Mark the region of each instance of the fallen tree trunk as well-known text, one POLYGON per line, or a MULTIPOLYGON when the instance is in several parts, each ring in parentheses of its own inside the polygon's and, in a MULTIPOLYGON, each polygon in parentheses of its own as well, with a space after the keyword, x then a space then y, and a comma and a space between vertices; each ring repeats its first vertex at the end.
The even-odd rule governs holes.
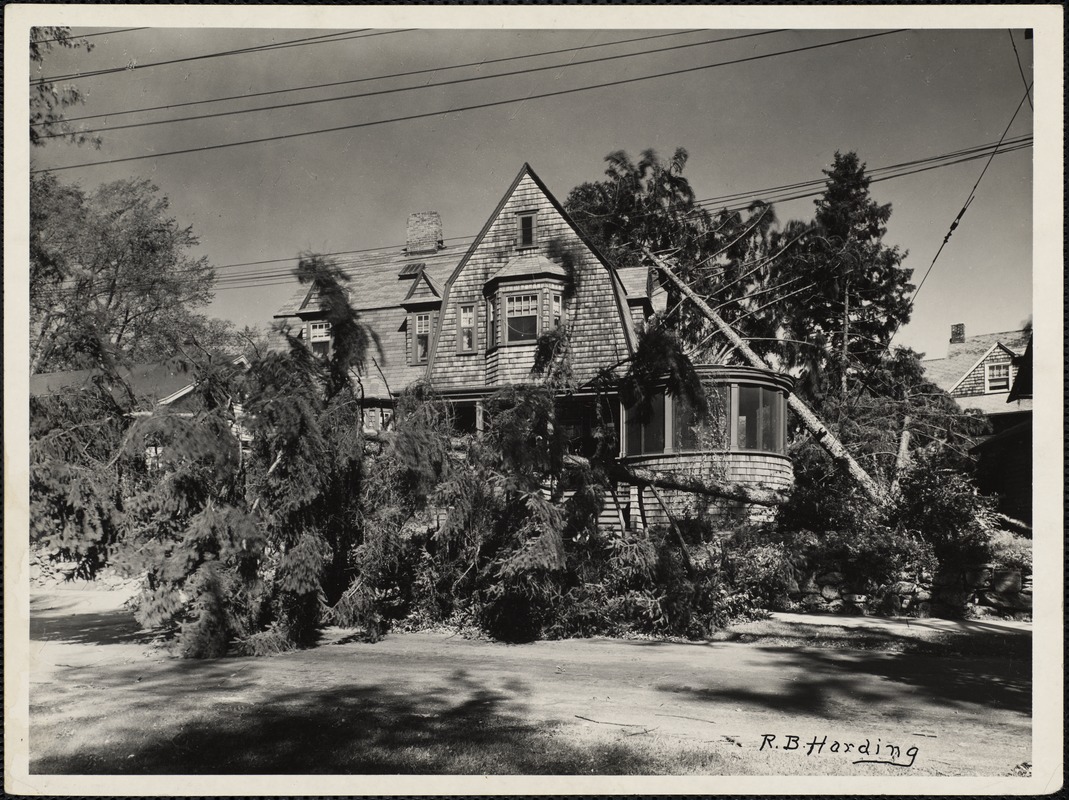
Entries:
MULTIPOLYGON (((787 397, 788 405, 796 414, 807 430, 836 463, 844 467, 871 500, 880 507, 889 501, 878 485, 853 458, 842 444, 803 401, 793 394, 787 397)), ((743 355, 753 366, 768 369, 769 365, 749 347, 745 341, 683 281, 657 257, 647 249, 646 254, 654 263, 658 271, 692 302, 743 355)))

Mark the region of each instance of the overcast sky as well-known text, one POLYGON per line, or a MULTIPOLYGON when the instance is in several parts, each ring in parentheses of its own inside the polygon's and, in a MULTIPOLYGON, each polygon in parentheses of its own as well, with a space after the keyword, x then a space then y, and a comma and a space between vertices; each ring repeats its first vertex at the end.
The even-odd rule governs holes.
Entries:
MULTIPOLYGON (((72 115, 110 115, 84 122, 105 128, 100 151, 56 142, 33 152, 33 168, 52 168, 379 121, 515 98, 523 102, 229 148, 64 170, 58 176, 88 188, 126 176, 150 178, 171 201, 174 216, 201 237, 199 253, 210 257, 222 279, 210 312, 243 325, 265 325, 294 287, 287 263, 227 266, 292 257, 301 251, 335 252, 400 244, 408 213, 438 209, 448 238, 475 235, 526 160, 562 201, 574 185, 601 177, 605 155, 620 148, 635 156, 649 146, 668 157, 678 145, 690 151, 686 173, 699 199, 746 193, 820 178, 837 150, 855 150, 871 170, 999 141, 1033 77, 1033 41, 1021 30, 914 30, 802 52, 539 99, 535 95, 791 50, 892 29, 790 30, 728 41, 713 41, 769 29, 710 29, 602 48, 589 45, 686 30, 690 27, 625 29, 625 18, 591 30, 414 30, 371 36, 379 26, 334 41, 151 67, 154 62, 317 36, 335 29, 205 29, 157 28, 93 36, 94 50, 53 52, 43 68, 44 77, 126 66, 133 69, 74 80, 87 99, 72 115), (558 68, 448 86, 108 132, 117 125, 415 86, 548 65, 558 68), (348 85, 130 114, 116 112, 357 79, 348 85), (713 43, 585 65, 571 62, 699 42, 713 43), (444 67, 578 47, 586 49, 447 71, 444 67), (417 70, 436 70, 408 77, 374 78, 417 70)), ((967 212, 917 298, 913 320, 895 340, 936 357, 944 355, 951 324, 963 321, 969 334, 1016 329, 1032 313, 1032 147, 1027 147, 994 158, 967 212)), ((919 282, 986 163, 984 158, 873 184, 873 197, 894 207, 885 243, 901 246, 919 282)), ((812 218, 812 198, 776 204, 779 221, 812 218)), ((1033 134, 1033 111, 1026 101, 1007 134, 1008 141, 1033 134)), ((74 29, 90 34, 124 25, 74 29)))

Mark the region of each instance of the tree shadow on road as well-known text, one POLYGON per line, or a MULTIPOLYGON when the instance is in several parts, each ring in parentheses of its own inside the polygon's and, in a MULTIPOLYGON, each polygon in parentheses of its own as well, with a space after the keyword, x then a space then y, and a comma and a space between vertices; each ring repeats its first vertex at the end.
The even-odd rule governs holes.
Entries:
POLYGON ((49 615, 30 612, 30 639, 37 641, 59 641, 72 643, 105 645, 114 644, 144 644, 154 640, 158 634, 141 628, 127 609, 111 610, 70 615, 49 615))
POLYGON ((764 651, 777 654, 796 667, 791 674, 798 676, 785 685, 746 688, 696 685, 679 686, 668 684, 657 686, 661 691, 687 694, 695 699, 746 704, 775 711, 788 711, 813 716, 832 717, 839 702, 864 699, 867 704, 885 706, 888 716, 895 716, 897 704, 909 695, 928 705, 958 710, 997 709, 1029 714, 1031 710, 1031 662, 1026 660, 958 658, 841 650, 800 649, 787 647, 759 647, 764 651))
MULTIPOLYGON (((45 753, 31 761, 31 774, 591 774, 650 774, 665 768, 632 746, 610 742, 585 744, 557 735, 556 724, 527 722, 520 714, 525 686, 514 680, 493 689, 459 669, 436 688, 404 692, 386 682, 351 684, 309 691, 288 687, 283 691, 242 693, 242 681, 250 684, 263 661, 224 659, 212 662, 171 662, 110 668, 90 677, 98 696, 123 695, 123 707, 111 707, 107 729, 73 748, 57 747, 50 737, 64 735, 58 730, 38 730, 31 738, 31 753, 45 753)), ((77 702, 77 693, 67 692, 66 701, 77 702)))

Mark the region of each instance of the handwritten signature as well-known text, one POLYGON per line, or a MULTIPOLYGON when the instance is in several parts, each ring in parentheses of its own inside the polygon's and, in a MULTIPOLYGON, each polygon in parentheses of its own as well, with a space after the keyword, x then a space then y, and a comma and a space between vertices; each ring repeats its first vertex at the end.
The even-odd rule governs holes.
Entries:
POLYGON ((810 741, 803 743, 801 736, 791 735, 780 737, 774 734, 762 734, 762 740, 759 752, 766 749, 796 750, 804 752, 806 756, 822 755, 827 747, 828 753, 851 753, 864 757, 852 761, 853 764, 869 763, 892 765, 898 767, 909 768, 913 766, 919 753, 918 746, 911 746, 904 750, 898 745, 885 743, 878 737, 874 742, 869 738, 859 741, 849 741, 831 740, 825 735, 818 739, 815 735, 810 741), (776 745, 777 738, 782 738, 782 744, 776 745))

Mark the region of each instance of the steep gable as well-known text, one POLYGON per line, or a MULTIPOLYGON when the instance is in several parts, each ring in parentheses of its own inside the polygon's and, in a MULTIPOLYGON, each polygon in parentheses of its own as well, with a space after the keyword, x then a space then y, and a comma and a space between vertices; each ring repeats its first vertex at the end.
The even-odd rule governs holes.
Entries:
POLYGON ((445 286, 440 322, 437 326, 427 373, 435 387, 443 391, 499 386, 529 381, 537 335, 553 328, 558 309, 569 332, 572 376, 580 382, 627 357, 634 350, 634 333, 622 284, 615 271, 583 235, 531 168, 525 164, 445 286), (575 285, 570 287, 566 270, 546 257, 549 243, 555 240, 576 252, 575 285))

